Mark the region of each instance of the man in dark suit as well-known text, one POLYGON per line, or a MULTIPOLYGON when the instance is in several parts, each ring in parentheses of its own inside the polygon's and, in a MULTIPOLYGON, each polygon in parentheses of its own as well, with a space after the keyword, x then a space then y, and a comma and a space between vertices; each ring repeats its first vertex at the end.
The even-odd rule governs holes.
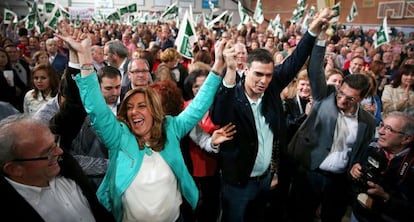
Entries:
POLYGON ((371 114, 360 108, 359 103, 366 95, 369 89, 369 81, 367 77, 361 74, 354 74, 346 76, 338 90, 333 86, 326 84, 323 66, 323 57, 325 53, 325 39, 317 42, 310 59, 308 70, 313 101, 312 108, 307 118, 292 139, 288 150, 297 168, 293 178, 290 199, 291 203, 290 212, 292 221, 313 222, 319 205, 321 210, 321 220, 329 222, 340 222, 345 213, 348 202, 348 184, 346 172, 364 153, 369 141, 373 138, 375 130, 375 120, 371 114))
POLYGON ((46 42, 46 49, 49 55, 49 60, 50 64, 54 67, 60 76, 62 76, 66 67, 68 63, 68 58, 63 55, 59 54, 58 49, 57 43, 55 39, 51 38, 49 38, 46 42))
MULTIPOLYGON (((333 14, 332 10, 326 9, 316 16, 307 32, 292 55, 281 65, 274 67, 274 62, 271 53, 264 49, 257 49, 249 53, 247 60, 247 68, 245 72, 245 79, 236 85, 236 61, 227 61, 227 71, 222 84, 217 92, 210 114, 214 123, 223 126, 230 122, 236 125, 237 132, 232 141, 222 144, 219 155, 223 184, 222 190, 223 221, 265 221, 263 212, 269 195, 271 182, 276 183, 277 177, 275 173, 279 175, 279 189, 286 193, 287 191, 280 188, 288 184, 283 174, 283 158, 280 150, 286 146, 285 120, 280 93, 289 83, 303 65, 310 54, 315 41, 315 36, 319 34, 321 28, 333 14), (274 163, 275 167, 270 166, 274 163)), ((234 48, 228 53, 234 53, 234 48)))
POLYGON ((24 115, 14 115, 0 121, 0 146, 2 150, 0 154, 0 194, 3 198, 0 202, 3 216, 18 221, 114 221, 113 217, 98 201, 96 196, 75 160, 68 154, 63 152, 56 138, 47 126, 40 122, 24 115))
POLYGON ((18 48, 14 45, 7 45, 5 46, 4 47, 5 51, 7 52, 10 58, 10 62, 14 71, 15 71, 18 77, 24 84, 27 89, 32 88, 31 71, 29 67, 29 63, 24 59, 24 57, 19 55, 19 53, 18 48))

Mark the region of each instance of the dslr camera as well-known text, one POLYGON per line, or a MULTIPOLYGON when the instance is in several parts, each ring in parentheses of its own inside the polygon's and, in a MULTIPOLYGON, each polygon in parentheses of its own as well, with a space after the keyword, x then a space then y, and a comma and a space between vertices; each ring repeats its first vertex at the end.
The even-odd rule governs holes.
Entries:
POLYGON ((380 181, 381 173, 386 169, 388 160, 387 160, 385 156, 380 154, 379 152, 375 152, 369 156, 367 160, 366 164, 362 165, 362 170, 361 168, 362 176, 359 178, 354 180, 354 190, 358 193, 366 193, 369 188, 367 181, 371 181, 375 183, 377 183, 380 181))

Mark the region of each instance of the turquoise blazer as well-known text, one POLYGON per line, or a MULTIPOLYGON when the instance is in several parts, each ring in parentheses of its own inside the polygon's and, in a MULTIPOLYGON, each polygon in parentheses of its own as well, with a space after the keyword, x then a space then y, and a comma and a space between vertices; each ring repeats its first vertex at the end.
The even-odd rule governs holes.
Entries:
MULTIPOLYGON (((135 136, 124 123, 117 120, 106 104, 101 92, 96 73, 83 77, 79 75, 75 76, 75 80, 80 90, 80 95, 86 111, 90 118, 92 125, 103 142, 108 147, 110 163, 106 175, 97 192, 98 199, 107 209, 113 213, 117 221, 121 221, 123 215, 122 196, 131 183, 137 175, 140 169, 146 149, 140 149, 135 136)), ((176 117, 166 116, 165 125, 165 129, 167 138, 165 148, 159 153, 173 171, 177 179, 182 194, 194 210, 197 204, 199 196, 198 190, 185 164, 180 147, 180 140, 200 121, 211 105, 215 94, 222 78, 214 74, 210 73, 199 92, 189 106, 176 117)))

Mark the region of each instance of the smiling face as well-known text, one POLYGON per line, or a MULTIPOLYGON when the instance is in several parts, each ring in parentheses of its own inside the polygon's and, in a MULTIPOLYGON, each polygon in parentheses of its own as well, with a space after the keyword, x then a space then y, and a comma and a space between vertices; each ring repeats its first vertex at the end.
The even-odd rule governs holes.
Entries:
POLYGON ((127 121, 130 126, 131 131, 137 136, 147 142, 151 137, 151 129, 153 125, 153 118, 149 106, 143 93, 136 93, 128 98, 128 101, 124 101, 127 103, 127 121))
POLYGON ((23 123, 17 129, 22 133, 16 148, 17 155, 15 159, 28 159, 48 156, 50 159, 38 160, 34 161, 12 162, 14 166, 15 171, 13 171, 12 176, 17 181, 24 184, 35 186, 44 187, 49 185, 49 181, 59 174, 60 170, 60 166, 58 164, 58 158, 63 152, 61 148, 55 143, 55 137, 47 127, 38 125, 33 123, 23 123))
POLYGON ((251 64, 250 68, 247 69, 245 73, 245 88, 246 92, 252 100, 253 99, 258 99, 259 96, 264 93, 272 79, 273 75, 273 63, 262 63, 257 61, 253 61, 251 64))
POLYGON ((347 83, 343 83, 341 87, 339 89, 337 95, 337 107, 345 113, 350 114, 355 112, 357 108, 357 102, 358 104, 361 100, 360 94, 360 90, 354 89, 350 87, 347 83))
POLYGON ((311 95, 310 85, 309 80, 299 80, 297 84, 297 92, 299 96, 299 97, 304 98, 309 98, 311 95))

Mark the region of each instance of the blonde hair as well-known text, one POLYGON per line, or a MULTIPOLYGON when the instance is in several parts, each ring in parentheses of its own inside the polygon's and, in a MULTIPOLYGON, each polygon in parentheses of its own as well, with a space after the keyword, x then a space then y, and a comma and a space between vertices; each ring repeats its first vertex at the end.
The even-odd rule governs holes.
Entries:
POLYGON ((176 49, 173 48, 169 48, 162 52, 161 53, 160 58, 161 62, 167 62, 176 61, 180 58, 180 54, 178 53, 176 49))

